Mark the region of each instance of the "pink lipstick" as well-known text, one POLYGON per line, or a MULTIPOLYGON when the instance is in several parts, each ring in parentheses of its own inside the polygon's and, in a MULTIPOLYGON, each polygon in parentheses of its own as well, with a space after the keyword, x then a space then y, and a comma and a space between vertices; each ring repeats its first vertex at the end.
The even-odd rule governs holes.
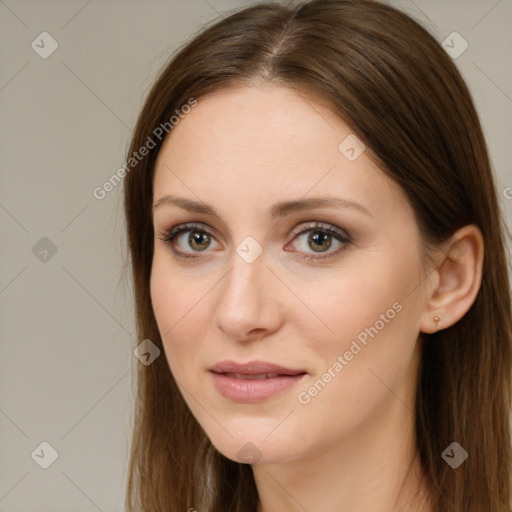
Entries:
POLYGON ((254 361, 242 364, 231 361, 223 361, 213 366, 210 370, 217 390, 226 398, 240 402, 255 402, 264 400, 297 384, 307 373, 304 369, 293 369, 262 361, 254 361))

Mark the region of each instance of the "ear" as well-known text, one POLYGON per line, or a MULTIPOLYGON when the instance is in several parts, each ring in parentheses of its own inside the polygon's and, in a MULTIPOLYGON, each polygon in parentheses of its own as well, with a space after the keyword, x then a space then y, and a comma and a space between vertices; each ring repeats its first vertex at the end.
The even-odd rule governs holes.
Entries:
POLYGON ((471 307, 474 302, 481 285, 484 251, 484 243, 482 233, 475 224, 467 225, 455 232, 445 244, 440 261, 431 273, 428 280, 431 285, 419 327, 421 332, 430 333, 452 326, 464 316, 471 307), (435 317, 440 318, 436 323, 435 317))

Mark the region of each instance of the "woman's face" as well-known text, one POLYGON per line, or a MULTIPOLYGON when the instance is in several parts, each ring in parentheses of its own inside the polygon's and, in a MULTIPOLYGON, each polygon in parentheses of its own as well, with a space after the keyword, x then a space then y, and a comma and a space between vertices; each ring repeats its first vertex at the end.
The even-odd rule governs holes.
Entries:
POLYGON ((247 462, 285 462, 312 456, 349 442, 359 431, 371 435, 390 409, 406 416, 413 407, 419 350, 417 341, 425 300, 418 228, 411 208, 400 188, 371 162, 367 152, 351 137, 351 129, 319 101, 284 88, 266 86, 225 89, 200 99, 196 107, 174 128, 157 157, 154 184, 154 218, 155 244, 151 278, 152 301, 167 360, 189 408, 218 450, 230 459, 247 462), (168 232, 180 224, 186 229, 167 242, 168 232))

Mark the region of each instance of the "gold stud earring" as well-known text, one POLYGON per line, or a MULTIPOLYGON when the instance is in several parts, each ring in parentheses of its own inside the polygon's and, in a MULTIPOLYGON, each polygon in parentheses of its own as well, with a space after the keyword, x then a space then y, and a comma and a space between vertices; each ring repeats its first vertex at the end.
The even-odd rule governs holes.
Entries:
POLYGON ((438 323, 440 320, 441 319, 437 316, 434 316, 433 319, 436 324, 436 328, 438 327, 438 323))

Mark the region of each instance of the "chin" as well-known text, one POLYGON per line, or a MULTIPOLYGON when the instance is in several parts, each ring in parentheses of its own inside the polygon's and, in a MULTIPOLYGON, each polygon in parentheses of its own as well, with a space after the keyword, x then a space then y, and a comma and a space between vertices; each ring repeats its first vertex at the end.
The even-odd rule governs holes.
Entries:
POLYGON ((286 436, 288 442, 286 442, 285 436, 277 436, 273 439, 265 439, 266 435, 251 435, 247 430, 246 433, 236 435, 232 438, 226 434, 220 439, 210 437, 211 442, 218 451, 227 458, 236 462, 248 464, 267 464, 282 463, 294 460, 297 456, 297 447, 290 444, 290 436, 286 436))

